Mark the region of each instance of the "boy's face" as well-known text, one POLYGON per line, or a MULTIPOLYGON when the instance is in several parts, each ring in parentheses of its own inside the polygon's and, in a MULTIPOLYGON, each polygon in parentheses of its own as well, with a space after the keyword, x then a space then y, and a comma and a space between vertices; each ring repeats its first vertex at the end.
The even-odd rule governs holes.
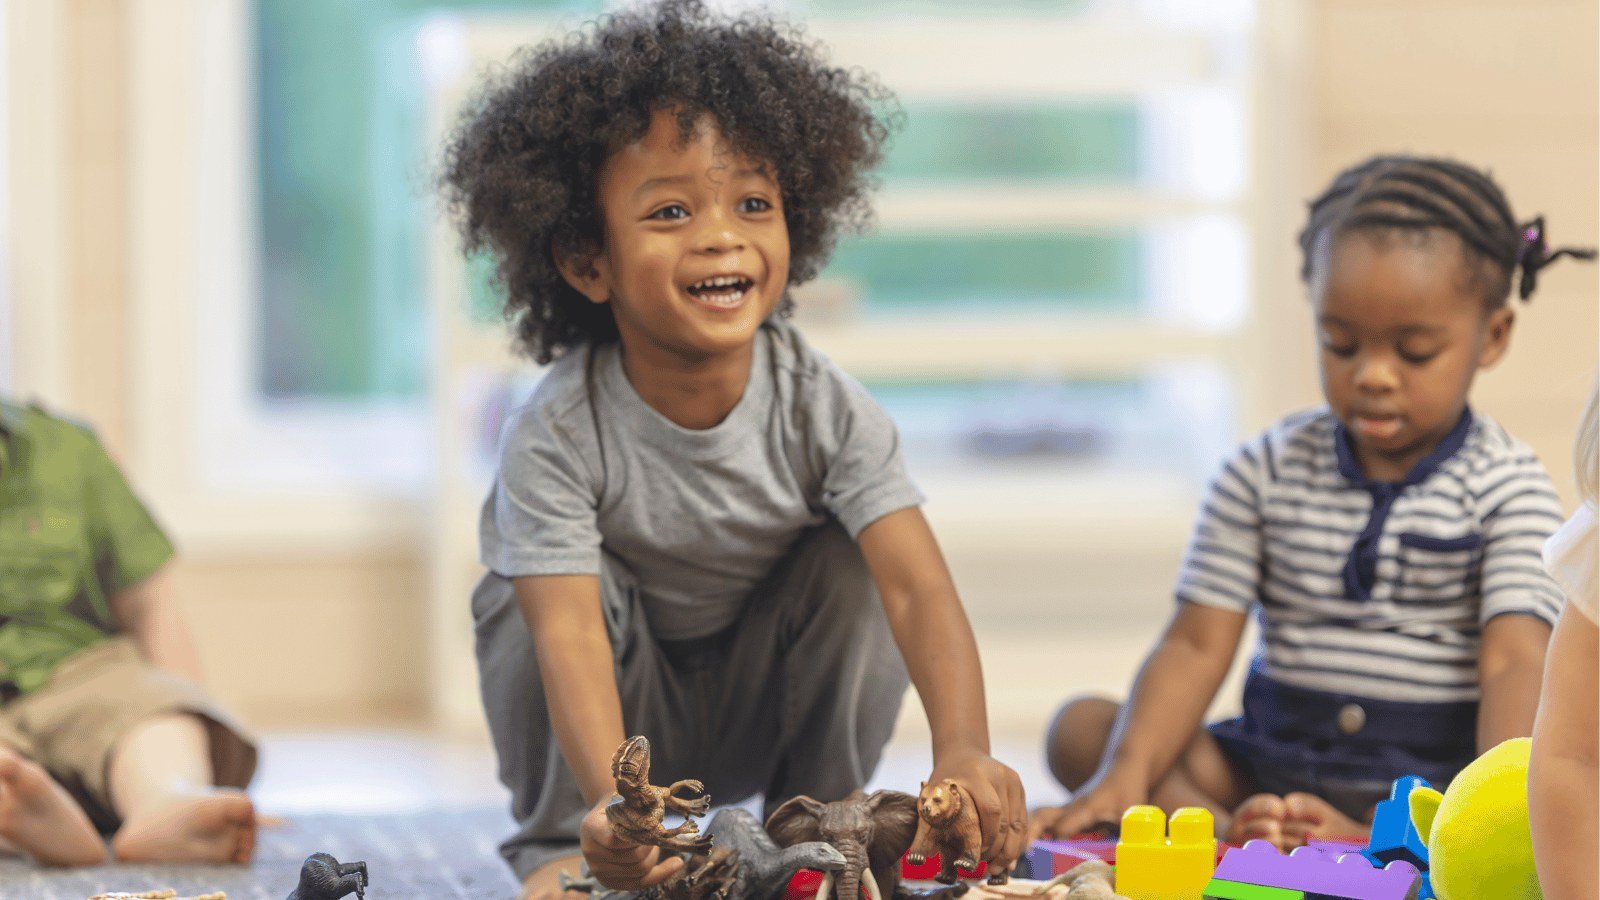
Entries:
POLYGON ((703 118, 687 142, 681 140, 676 115, 658 111, 644 137, 614 153, 599 170, 597 193, 606 241, 590 264, 569 260, 561 267, 569 282, 592 301, 610 303, 626 352, 668 356, 691 364, 748 349, 758 328, 780 301, 788 280, 789 244, 780 191, 770 167, 734 152, 710 118, 703 118))
POLYGON ((1315 273, 1311 291, 1320 350, 1320 378, 1328 404, 1350 432, 1356 457, 1369 479, 1399 480, 1444 438, 1461 417, 1476 370, 1495 364, 1508 343, 1513 314, 1505 307, 1486 314, 1483 296, 1468 283, 1465 252, 1453 235, 1435 233, 1380 235, 1353 232, 1337 238, 1315 273))

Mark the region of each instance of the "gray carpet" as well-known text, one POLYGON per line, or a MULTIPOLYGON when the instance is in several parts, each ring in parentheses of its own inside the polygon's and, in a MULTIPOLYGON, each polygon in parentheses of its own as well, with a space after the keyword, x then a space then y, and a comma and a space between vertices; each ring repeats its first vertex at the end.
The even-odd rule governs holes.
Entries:
POLYGON ((497 843, 512 830, 508 813, 502 808, 371 816, 309 815, 292 817, 284 826, 261 830, 254 862, 248 866, 106 866, 71 870, 43 869, 13 857, 0 857, 0 897, 4 900, 82 900, 98 892, 174 888, 182 897, 221 890, 232 900, 282 900, 295 888, 303 858, 317 851, 329 852, 342 861, 366 860, 371 881, 365 895, 372 900, 432 900, 439 898, 503 899, 516 896, 516 883, 496 850, 497 843))

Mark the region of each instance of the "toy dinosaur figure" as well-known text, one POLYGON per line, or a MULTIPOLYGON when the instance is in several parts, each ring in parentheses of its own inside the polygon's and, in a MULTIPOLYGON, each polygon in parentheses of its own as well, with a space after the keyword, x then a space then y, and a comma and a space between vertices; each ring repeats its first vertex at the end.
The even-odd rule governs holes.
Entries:
POLYGON ((337 900, 352 893, 360 900, 368 883, 368 875, 366 863, 362 861, 342 864, 332 855, 319 852, 307 857, 302 866, 297 888, 288 895, 287 900, 337 900))
POLYGON ((711 838, 698 835, 698 826, 691 817, 704 815, 710 807, 710 797, 704 794, 704 785, 696 780, 683 780, 663 788, 649 784, 650 748, 648 738, 635 736, 624 741, 613 756, 612 769, 618 797, 607 806, 605 812, 612 829, 618 836, 639 844, 655 845, 669 851, 703 855, 710 852, 711 838), (664 816, 670 811, 685 815, 684 823, 669 830, 663 826, 664 816), (685 799, 673 796, 684 789, 703 795, 696 799, 685 799))
POLYGON ((1068 871, 1037 886, 1031 891, 1035 895, 1048 895, 1057 886, 1066 887, 1065 900, 1125 900, 1113 889, 1114 875, 1112 866, 1100 860, 1092 860, 1081 863, 1068 871))
MULTIPOLYGON (((941 865, 936 880, 944 884, 954 884, 958 879, 957 869, 971 870, 976 867, 981 844, 981 836, 976 808, 969 794, 954 780, 946 779, 935 784, 922 783, 918 799, 918 812, 924 824, 907 858, 914 865, 922 865, 934 852, 941 855, 941 865)), ((989 884, 1003 884, 1009 879, 1004 867, 991 865, 989 884)))
POLYGON ((822 841, 803 842, 780 848, 758 819, 740 807, 719 810, 711 819, 706 830, 719 848, 728 848, 739 852, 740 869, 735 896, 756 898, 781 896, 795 873, 802 869, 831 873, 844 869, 847 864, 846 856, 838 849, 822 841))
POLYGON ((603 887, 591 876, 576 877, 563 870, 558 877, 561 892, 587 893, 595 900, 734 900, 781 895, 781 888, 777 894, 751 892, 742 879, 745 869, 738 850, 718 846, 707 856, 688 856, 684 870, 665 882, 639 891, 616 891, 603 887))

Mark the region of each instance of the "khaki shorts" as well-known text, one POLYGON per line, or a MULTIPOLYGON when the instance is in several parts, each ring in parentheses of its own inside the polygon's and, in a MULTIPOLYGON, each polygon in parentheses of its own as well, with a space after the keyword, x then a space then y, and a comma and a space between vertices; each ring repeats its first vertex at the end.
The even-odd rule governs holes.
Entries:
POLYGON ((98 827, 108 832, 121 825, 109 799, 109 766, 113 749, 135 725, 163 714, 182 713, 197 715, 207 727, 214 783, 244 789, 254 775, 258 751, 249 735, 195 684, 149 665, 127 637, 113 637, 80 651, 60 663, 45 686, 0 706, 0 745, 7 746, 47 769, 75 796, 98 827))

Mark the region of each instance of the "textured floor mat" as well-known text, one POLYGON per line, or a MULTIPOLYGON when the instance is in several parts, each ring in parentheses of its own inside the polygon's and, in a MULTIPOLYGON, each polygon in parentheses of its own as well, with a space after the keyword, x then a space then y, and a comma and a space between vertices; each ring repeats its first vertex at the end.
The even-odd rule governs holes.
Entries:
POLYGON ((250 866, 114 865, 71 870, 43 869, 13 857, 0 857, 0 898, 7 900, 82 900, 98 892, 174 888, 182 897, 220 890, 233 900, 283 900, 296 885, 302 860, 313 852, 328 852, 342 861, 366 860, 371 880, 365 895, 372 900, 431 900, 435 898, 477 898, 501 900, 515 896, 517 885, 495 847, 513 828, 506 810, 495 808, 367 816, 305 815, 292 817, 282 826, 261 830, 254 862, 250 866))

